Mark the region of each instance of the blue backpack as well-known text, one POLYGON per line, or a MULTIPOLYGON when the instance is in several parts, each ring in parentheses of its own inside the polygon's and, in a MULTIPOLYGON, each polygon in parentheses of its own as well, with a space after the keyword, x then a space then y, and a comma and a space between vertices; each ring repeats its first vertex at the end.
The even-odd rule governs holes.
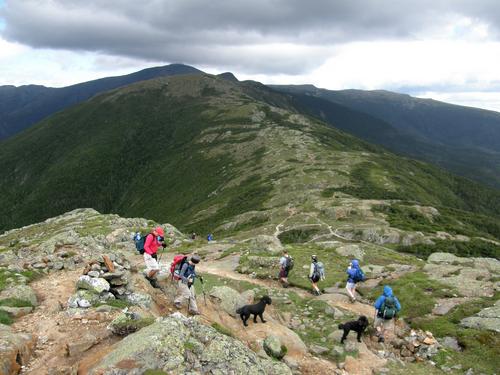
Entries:
POLYGON ((362 268, 357 268, 356 273, 353 279, 356 283, 357 282, 365 281, 366 278, 364 272, 360 269, 362 268))
POLYGON ((136 249, 140 254, 144 254, 145 251, 144 248, 146 238, 150 233, 147 234, 143 236, 138 232, 134 235, 134 240, 136 249))

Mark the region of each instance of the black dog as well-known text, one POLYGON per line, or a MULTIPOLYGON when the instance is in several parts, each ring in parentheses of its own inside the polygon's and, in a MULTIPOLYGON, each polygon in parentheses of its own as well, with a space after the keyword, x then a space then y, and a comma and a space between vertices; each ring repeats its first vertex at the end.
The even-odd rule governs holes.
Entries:
POLYGON ((247 321, 253 313, 254 317, 254 323, 257 323, 257 317, 258 315, 263 323, 267 322, 263 318, 263 314, 265 310, 266 305, 271 305, 272 301, 270 297, 266 295, 262 297, 258 303, 253 305, 246 305, 236 310, 236 313, 239 314, 243 322, 244 326, 248 326, 247 321))
POLYGON ((360 316, 358 320, 354 321, 350 321, 343 324, 339 324, 338 328, 345 330, 341 339, 341 343, 345 342, 344 341, 347 337, 351 329, 352 330, 357 332, 357 341, 361 343, 361 336, 362 334, 368 326, 369 324, 368 320, 366 316, 360 316))

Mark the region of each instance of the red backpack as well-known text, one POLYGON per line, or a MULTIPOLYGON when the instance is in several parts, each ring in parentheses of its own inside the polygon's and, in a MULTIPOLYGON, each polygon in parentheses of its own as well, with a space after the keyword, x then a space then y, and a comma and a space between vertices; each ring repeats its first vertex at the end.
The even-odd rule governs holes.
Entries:
POLYGON ((182 254, 174 256, 174 257, 170 267, 170 271, 172 279, 175 280, 179 280, 181 279, 180 274, 179 276, 181 270, 184 263, 187 262, 188 257, 182 254))

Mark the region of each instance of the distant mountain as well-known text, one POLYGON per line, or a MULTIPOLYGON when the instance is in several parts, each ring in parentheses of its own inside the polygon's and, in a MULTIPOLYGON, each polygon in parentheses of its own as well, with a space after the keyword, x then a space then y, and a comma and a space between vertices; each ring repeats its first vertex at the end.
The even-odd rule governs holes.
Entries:
POLYGON ((273 85, 273 89, 292 95, 297 103, 314 116, 319 117, 336 127, 369 141, 382 145, 393 151, 434 163, 457 174, 500 188, 500 113, 474 108, 453 105, 428 99, 414 98, 408 95, 382 91, 343 90, 339 91, 319 89, 312 85, 285 86, 273 85), (346 113, 339 117, 338 113, 346 113), (369 116, 363 118, 362 114, 369 116))
MULTIPOLYGON (((379 211, 371 211, 371 206, 396 202, 409 202, 394 212, 411 214, 410 220, 428 220, 413 211, 413 205, 431 205, 439 210, 440 217, 427 227, 500 239, 500 193, 423 163, 397 156, 332 127, 304 113, 293 99, 254 81, 237 82, 210 75, 199 74, 156 78, 106 92, 80 104, 59 112, 2 143, 0 150, 0 230, 28 224, 80 207, 88 207, 129 216, 149 217, 162 222, 169 221, 185 231, 230 233, 258 228, 273 232, 280 221, 294 212, 298 214, 294 227, 307 224, 314 218, 345 231, 349 223, 355 223, 354 230, 359 232, 361 223, 370 228, 388 225, 379 211)), ((367 127, 383 127, 385 123, 347 110, 342 121, 364 121, 367 127)))
POLYGON ((167 76, 187 74, 198 74, 203 72, 195 68, 180 64, 173 64, 165 66, 145 69, 128 75, 104 78, 60 88, 52 88, 43 86, 31 85, 17 87, 13 86, 0 86, 0 141, 16 134, 48 116, 58 111, 86 100, 99 93, 127 85, 136 82, 163 76, 167 76))

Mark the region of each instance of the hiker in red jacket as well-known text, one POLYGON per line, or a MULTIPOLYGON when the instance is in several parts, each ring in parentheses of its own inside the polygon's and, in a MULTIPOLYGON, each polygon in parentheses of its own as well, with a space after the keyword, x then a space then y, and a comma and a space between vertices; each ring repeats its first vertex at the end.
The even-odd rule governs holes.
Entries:
POLYGON ((157 259, 157 252, 159 247, 162 246, 163 248, 167 247, 164 241, 164 230, 160 227, 156 227, 152 233, 148 234, 145 240, 144 245, 144 253, 143 255, 146 267, 146 277, 153 287, 158 287, 155 276, 159 272, 160 268, 157 259))

